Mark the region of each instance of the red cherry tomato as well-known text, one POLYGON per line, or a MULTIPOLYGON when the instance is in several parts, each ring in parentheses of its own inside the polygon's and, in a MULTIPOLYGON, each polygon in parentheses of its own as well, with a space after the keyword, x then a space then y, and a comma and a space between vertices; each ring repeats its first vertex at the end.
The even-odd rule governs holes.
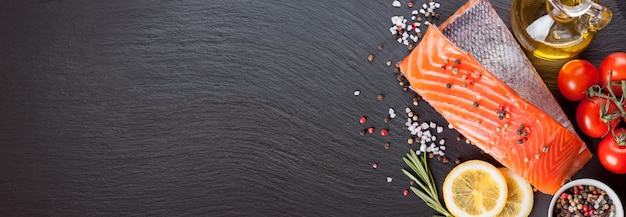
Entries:
POLYGON ((618 110, 617 106, 609 100, 598 97, 592 97, 594 98, 582 100, 579 104, 576 111, 576 120, 579 127, 585 134, 593 138, 600 138, 606 135, 618 124, 621 119, 621 116, 613 117, 609 117, 612 115, 618 110))
MULTIPOLYGON (((621 52, 617 52, 609 55, 603 60, 599 67, 599 72, 601 77, 600 79, 600 83, 602 87, 606 87, 609 82, 609 76, 612 83, 613 82, 618 82, 622 80, 626 80, 626 53, 621 52)), ((611 87, 612 91, 618 96, 622 96, 622 90, 620 84, 612 84, 611 87)))
MULTIPOLYGON (((599 142, 598 150, 597 154, 600 162, 603 166, 603 167, 612 172, 618 174, 626 174, 626 146, 622 145, 612 136, 607 136, 599 142)), ((617 138, 622 140, 621 143, 623 144, 625 141, 621 137, 625 136, 626 129, 620 128, 615 130, 615 134, 617 138)))
POLYGON ((584 99, 586 96, 586 91, 590 86, 599 84, 600 76, 598 71, 594 65, 587 61, 579 59, 569 61, 563 65, 559 72, 557 79, 557 84, 560 91, 563 96, 568 99, 572 101, 578 101, 584 99))

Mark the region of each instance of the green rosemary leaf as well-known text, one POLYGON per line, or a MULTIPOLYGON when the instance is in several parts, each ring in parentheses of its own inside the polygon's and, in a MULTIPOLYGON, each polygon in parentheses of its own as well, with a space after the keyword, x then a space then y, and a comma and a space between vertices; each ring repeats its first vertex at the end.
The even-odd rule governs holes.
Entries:
POLYGON ((427 177, 428 172, 425 166, 426 164, 423 162, 421 162, 415 152, 411 149, 410 150, 410 158, 412 162, 418 170, 416 170, 414 169, 417 174, 422 180, 427 181, 428 179, 428 175, 427 177))
POLYGON ((437 194, 436 184, 433 177, 431 172, 429 168, 425 165, 427 165, 427 159, 425 153, 422 157, 423 164, 425 167, 425 171, 426 171, 428 175, 428 179, 430 182, 431 196, 436 197, 437 197, 438 193, 437 194))
POLYGON ((417 196, 425 202, 428 206, 432 208, 437 212, 445 216, 452 216, 445 208, 439 200, 435 182, 432 174, 429 168, 427 163, 427 159, 425 155, 421 155, 421 158, 411 149, 403 159, 412 171, 413 173, 405 169, 402 169, 403 173, 417 184, 421 189, 421 190, 416 187, 412 186, 410 188, 417 196))
MULTIPOLYGON (((421 180, 416 179, 411 173, 404 169, 403 168, 403 172, 411 179, 417 184, 421 187, 424 192, 428 192, 430 191, 427 186, 423 184, 421 180)), ((433 196, 431 195, 430 195, 431 197, 433 196)))

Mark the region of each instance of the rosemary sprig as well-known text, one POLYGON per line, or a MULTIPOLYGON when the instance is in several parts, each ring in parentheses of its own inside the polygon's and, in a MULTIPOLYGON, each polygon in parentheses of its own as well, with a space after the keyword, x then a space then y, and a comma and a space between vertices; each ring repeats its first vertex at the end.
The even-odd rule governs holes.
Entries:
POLYGON ((436 211, 444 216, 452 216, 446 209, 439 200, 439 199, 435 183, 431 172, 429 168, 428 169, 426 154, 422 155, 420 160, 414 150, 411 149, 403 159, 406 163, 413 171, 417 176, 415 176, 410 172, 405 169, 402 169, 403 172, 421 188, 419 190, 417 187, 411 186, 410 188, 414 193, 424 201, 425 201, 428 206, 432 208, 436 211))

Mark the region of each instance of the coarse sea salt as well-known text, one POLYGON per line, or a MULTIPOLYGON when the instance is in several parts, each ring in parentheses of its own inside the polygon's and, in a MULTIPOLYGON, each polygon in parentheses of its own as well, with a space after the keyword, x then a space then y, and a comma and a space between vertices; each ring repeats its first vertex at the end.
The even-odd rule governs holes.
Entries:
POLYGON ((395 0, 392 2, 392 6, 397 8, 401 7, 401 2, 399 0, 395 0))

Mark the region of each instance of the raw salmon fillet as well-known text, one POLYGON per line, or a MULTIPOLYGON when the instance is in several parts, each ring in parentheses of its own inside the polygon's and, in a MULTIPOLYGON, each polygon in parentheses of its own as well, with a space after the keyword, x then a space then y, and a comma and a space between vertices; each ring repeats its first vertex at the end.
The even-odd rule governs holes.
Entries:
POLYGON ((442 32, 454 45, 471 54, 498 78, 506 83, 524 98, 540 108, 576 135, 575 129, 537 72, 523 52, 512 33, 508 29, 488 0, 470 0, 439 27, 442 32))
MULTIPOLYGON (((553 194, 591 159, 591 154, 584 142, 544 111, 522 97, 513 89, 492 73, 470 54, 457 47, 450 41, 435 27, 431 24, 422 40, 410 54, 400 62, 399 67, 409 81, 412 88, 448 121, 456 129, 473 143, 502 164, 523 177, 540 191, 549 194, 553 194)), ((521 78, 519 82, 523 82, 529 78, 521 78)))

